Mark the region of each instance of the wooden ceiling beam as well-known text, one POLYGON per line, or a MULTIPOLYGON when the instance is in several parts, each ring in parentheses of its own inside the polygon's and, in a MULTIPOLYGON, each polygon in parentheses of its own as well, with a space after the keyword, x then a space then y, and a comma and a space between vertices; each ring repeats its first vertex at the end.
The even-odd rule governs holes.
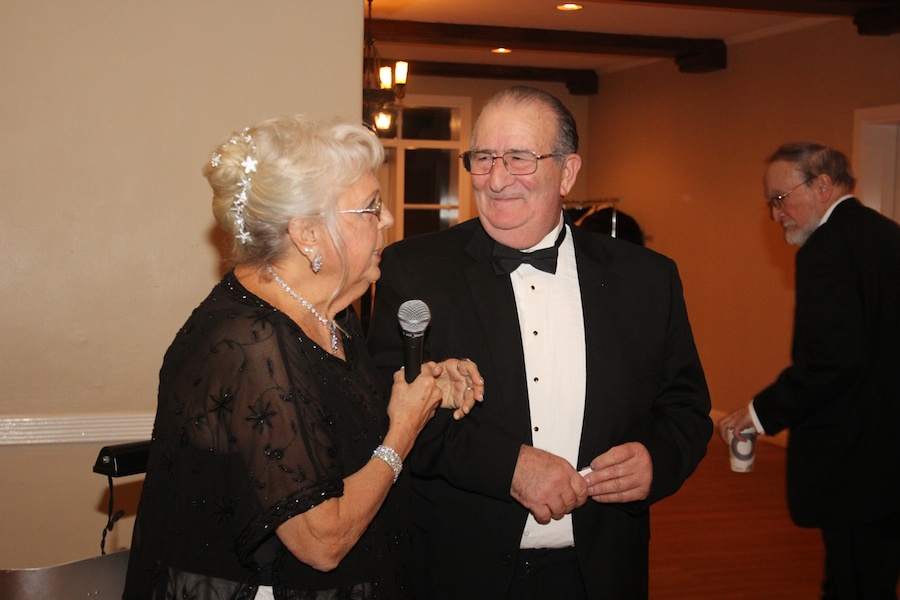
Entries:
POLYGON ((860 35, 878 35, 882 36, 900 33, 900 5, 894 5, 890 7, 880 8, 861 11, 854 16, 854 22, 860 35))
POLYGON ((505 47, 515 50, 529 50, 543 52, 552 52, 674 58, 683 72, 700 73, 724 69, 727 65, 727 50, 723 40, 639 35, 631 35, 491 26, 468 25, 377 19, 365 19, 365 34, 381 42, 468 47, 478 46, 486 48, 505 47))
POLYGON ((890 35, 900 32, 900 7, 895 0, 870 0, 866 1, 846 0, 641 0, 646 3, 683 7, 717 8, 727 10, 740 10, 795 14, 846 16, 853 17, 859 35, 890 35))
MULTIPOLYGON (((853 16, 862 10, 885 7, 892 4, 890 0, 857 1, 853 0, 642 0, 643 3, 669 5, 683 7, 717 8, 729 10, 741 10, 783 13, 828 15, 853 16)), ((598 0, 586 0, 589 2, 598 0)))
MULTIPOLYGON (((595 70, 587 69, 548 68, 442 62, 428 61, 409 61, 410 73, 425 76, 490 79, 532 81, 544 81, 565 83, 569 92, 574 95, 595 95, 599 89, 599 78, 595 70)), ((386 62, 393 62, 393 59, 386 59, 386 62)))

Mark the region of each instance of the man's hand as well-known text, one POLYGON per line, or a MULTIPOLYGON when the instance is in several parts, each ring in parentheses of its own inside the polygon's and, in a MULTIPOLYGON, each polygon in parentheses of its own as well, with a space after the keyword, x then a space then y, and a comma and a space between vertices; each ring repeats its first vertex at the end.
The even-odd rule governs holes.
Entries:
POLYGON ((729 444, 728 433, 729 429, 733 429, 735 437, 741 441, 747 441, 741 432, 749 428, 755 428, 752 417, 750 413, 749 405, 730 413, 719 422, 718 427, 721 439, 727 444, 729 444))
POLYGON ((592 470, 584 476, 591 499, 603 503, 622 503, 645 500, 649 495, 653 476, 652 461, 649 452, 643 444, 636 442, 629 442, 612 448, 594 459, 591 463, 592 470))
POLYGON ((552 519, 558 520, 586 502, 588 495, 587 485, 584 480, 565 459, 534 447, 523 445, 520 451, 510 491, 512 496, 533 514, 538 523, 545 524, 552 519))

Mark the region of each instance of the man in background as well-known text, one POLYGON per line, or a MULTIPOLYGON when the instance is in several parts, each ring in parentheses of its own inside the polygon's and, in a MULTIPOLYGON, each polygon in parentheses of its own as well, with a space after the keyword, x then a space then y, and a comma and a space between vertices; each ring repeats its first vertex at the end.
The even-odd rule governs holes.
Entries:
POLYGON ((787 242, 800 247, 796 259, 796 304, 791 365, 747 406, 725 417, 718 426, 725 441, 729 427, 738 433, 750 427, 770 436, 790 427, 787 466, 788 501, 792 517, 797 526, 821 528, 826 552, 823 599, 895 600, 900 571, 900 225, 864 206, 852 194, 855 182, 844 154, 812 141, 785 144, 768 158, 764 184, 773 219, 783 224, 787 242))

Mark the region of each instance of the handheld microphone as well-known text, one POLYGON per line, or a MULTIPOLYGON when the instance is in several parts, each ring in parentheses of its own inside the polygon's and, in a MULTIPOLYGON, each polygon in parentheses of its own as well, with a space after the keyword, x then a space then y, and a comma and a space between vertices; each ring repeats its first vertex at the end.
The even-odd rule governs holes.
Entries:
POLYGON ((398 320, 403 333, 403 360, 406 382, 410 383, 419 375, 423 361, 424 333, 430 322, 431 316, 430 309, 422 300, 408 300, 401 305, 398 311, 398 320))

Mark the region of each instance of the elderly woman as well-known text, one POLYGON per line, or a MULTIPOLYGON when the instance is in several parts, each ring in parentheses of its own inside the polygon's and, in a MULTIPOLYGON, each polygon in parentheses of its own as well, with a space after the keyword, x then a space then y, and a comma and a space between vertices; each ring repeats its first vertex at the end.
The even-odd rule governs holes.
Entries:
POLYGON ((439 407, 454 409, 459 419, 483 398, 483 382, 474 362, 454 359, 426 363, 410 385, 398 371, 388 403, 381 397, 359 321, 351 305, 379 276, 380 251, 393 217, 383 204, 375 173, 384 159, 379 140, 362 126, 344 123, 313 123, 298 117, 269 120, 237 133, 217 149, 203 171, 213 190, 213 213, 222 228, 234 236, 233 267, 187 320, 166 354, 160 374, 159 398, 150 459, 136 521, 124 598, 217 598, 362 599, 408 597, 404 568, 408 538, 403 518, 404 478, 391 490, 418 434, 439 407))

